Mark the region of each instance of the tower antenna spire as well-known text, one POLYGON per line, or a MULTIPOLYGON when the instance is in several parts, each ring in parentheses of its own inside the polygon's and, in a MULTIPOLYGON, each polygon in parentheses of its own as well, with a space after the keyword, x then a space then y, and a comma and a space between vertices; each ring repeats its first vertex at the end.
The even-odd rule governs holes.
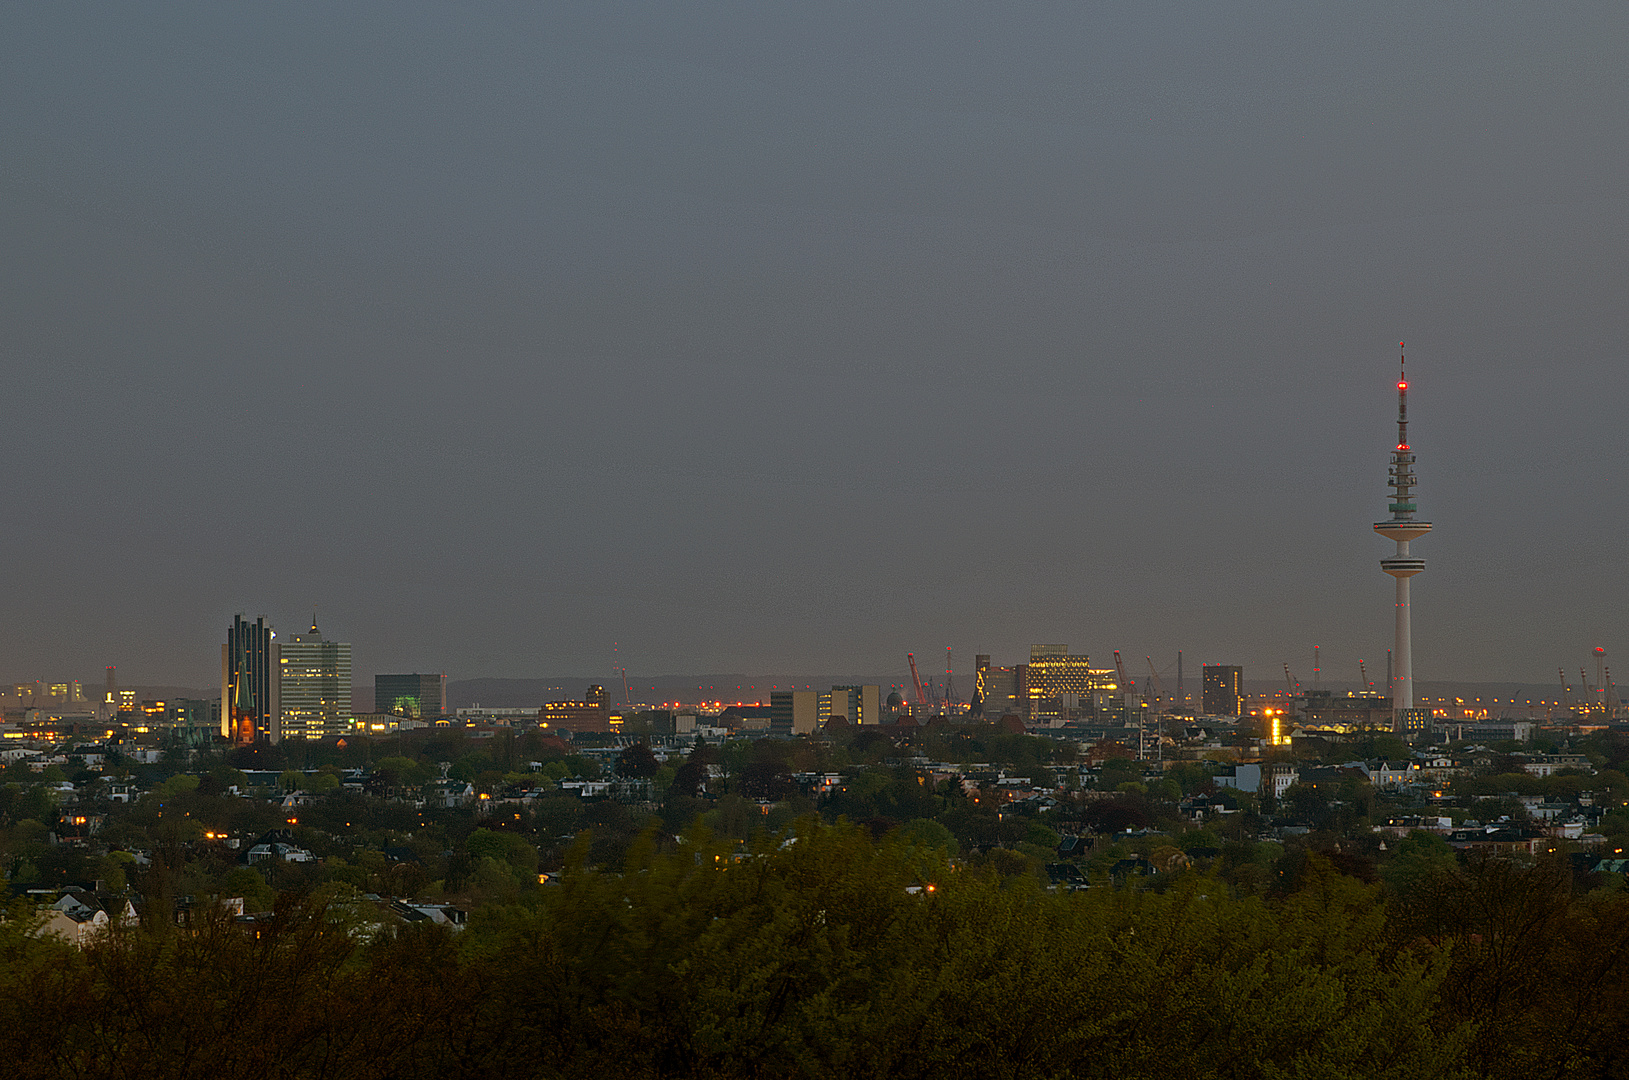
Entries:
POLYGON ((1375 531, 1396 542, 1396 554, 1381 561, 1382 570, 1395 578, 1396 586, 1394 676, 1391 681, 1395 731, 1400 734, 1411 734, 1424 728, 1424 717, 1414 707, 1411 636, 1410 579, 1425 569, 1425 561, 1410 554, 1410 542, 1431 530, 1431 523, 1415 519, 1417 508, 1413 494, 1417 481, 1413 469, 1415 458, 1408 440, 1406 354, 1404 344, 1400 342, 1400 371, 1398 381, 1398 439, 1391 457, 1388 482, 1392 492, 1389 508, 1391 518, 1374 524, 1375 531))

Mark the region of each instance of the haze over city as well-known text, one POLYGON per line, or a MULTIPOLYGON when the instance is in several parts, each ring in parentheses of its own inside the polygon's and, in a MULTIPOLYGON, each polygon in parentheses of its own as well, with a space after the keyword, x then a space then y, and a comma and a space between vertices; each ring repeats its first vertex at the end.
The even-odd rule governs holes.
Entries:
POLYGON ((0 677, 93 679, 110 663, 128 683, 210 687, 234 612, 298 633, 315 609, 326 633, 354 644, 358 682, 377 671, 441 670, 456 678, 716 672, 871 673, 983 652, 1015 664, 1035 642, 1067 642, 1081 654, 1236 664, 1266 680, 1288 659, 1306 680, 1315 642, 1344 682, 1359 656, 1381 666, 1392 635, 1391 581, 1379 570, 1399 341, 1407 341, 1421 514, 1435 523, 1413 598, 1416 679, 1548 683, 1601 647, 1624 658, 1624 443, 1629 37, 1619 8, 1236 5, 823 7, 554 5, 59 5, 13 6, 0 19, 0 306, 9 424, 0 677))

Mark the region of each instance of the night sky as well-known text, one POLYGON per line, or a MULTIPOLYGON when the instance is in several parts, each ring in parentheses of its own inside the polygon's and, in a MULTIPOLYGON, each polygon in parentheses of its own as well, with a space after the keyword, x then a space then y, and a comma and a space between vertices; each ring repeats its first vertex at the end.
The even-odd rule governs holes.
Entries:
POLYGON ((1315 642, 1335 678, 1382 670, 1391 635, 1392 581, 1379 570, 1399 341, 1407 341, 1426 573, 1414 581, 1416 678, 1550 680, 1601 644, 1629 674, 1625 434, 1629 411, 1629 9, 1617 4, 367 4, 79 4, 55 0, 0 12, 0 400, 5 404, 0 679, 96 678, 111 663, 126 681, 209 686, 234 611, 299 632, 315 607, 325 633, 355 643, 355 673, 425 669, 458 678, 603 673, 904 671, 904 654, 1022 661, 1031 642, 1065 642, 1095 658, 1233 663, 1269 679, 1287 659, 1307 681, 1315 642))

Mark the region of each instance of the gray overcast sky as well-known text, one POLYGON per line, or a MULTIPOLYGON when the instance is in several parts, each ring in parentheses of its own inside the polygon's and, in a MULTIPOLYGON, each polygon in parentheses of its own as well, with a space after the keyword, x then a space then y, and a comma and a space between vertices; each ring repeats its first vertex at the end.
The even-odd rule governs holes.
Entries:
POLYGON ((1392 581, 1379 571, 1397 342, 1408 341, 1428 573, 1415 580, 1416 677, 1547 681, 1603 643, 1627 673, 1624 463, 1629 312, 1629 10, 1617 4, 412 4, 81 4, 58 1, 0 13, 0 360, 4 373, 1 678, 89 677, 110 662, 129 680, 208 685, 234 610, 298 631, 315 604, 325 631, 355 643, 358 682, 381 670, 446 670, 453 678, 610 671, 613 640, 632 672, 903 670, 904 651, 1019 661, 1032 641, 1243 665, 1266 678, 1287 658, 1305 680, 1315 642, 1334 676, 1390 646, 1392 581))

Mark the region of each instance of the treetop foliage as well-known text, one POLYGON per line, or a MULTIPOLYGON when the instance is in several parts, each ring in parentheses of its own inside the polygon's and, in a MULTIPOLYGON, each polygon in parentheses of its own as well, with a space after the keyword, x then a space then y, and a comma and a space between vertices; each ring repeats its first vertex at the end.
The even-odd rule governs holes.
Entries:
MULTIPOLYGON (((11 1076, 246 1077, 988 1077, 1448 1077, 1613 1076, 1629 1023, 1629 896, 1601 890, 1577 894, 1564 862, 1452 864, 1424 834, 1404 842, 1411 873, 1368 885, 1308 853, 1275 891, 1241 894, 1215 873, 1174 872, 1160 888, 1048 893, 1031 880, 954 867, 935 822, 914 823, 876 840, 868 829, 809 818, 741 847, 698 826, 681 843, 649 831, 627 848, 620 866, 595 868, 587 839, 572 848, 557 884, 478 911, 460 936, 436 926, 379 925, 342 885, 280 895, 271 916, 248 926, 205 904, 175 926, 158 919, 117 930, 83 951, 30 935, 25 911, 0 926, 0 1049, 11 1076)), ((524 869, 518 838, 481 828, 465 841, 470 856, 524 869)))

